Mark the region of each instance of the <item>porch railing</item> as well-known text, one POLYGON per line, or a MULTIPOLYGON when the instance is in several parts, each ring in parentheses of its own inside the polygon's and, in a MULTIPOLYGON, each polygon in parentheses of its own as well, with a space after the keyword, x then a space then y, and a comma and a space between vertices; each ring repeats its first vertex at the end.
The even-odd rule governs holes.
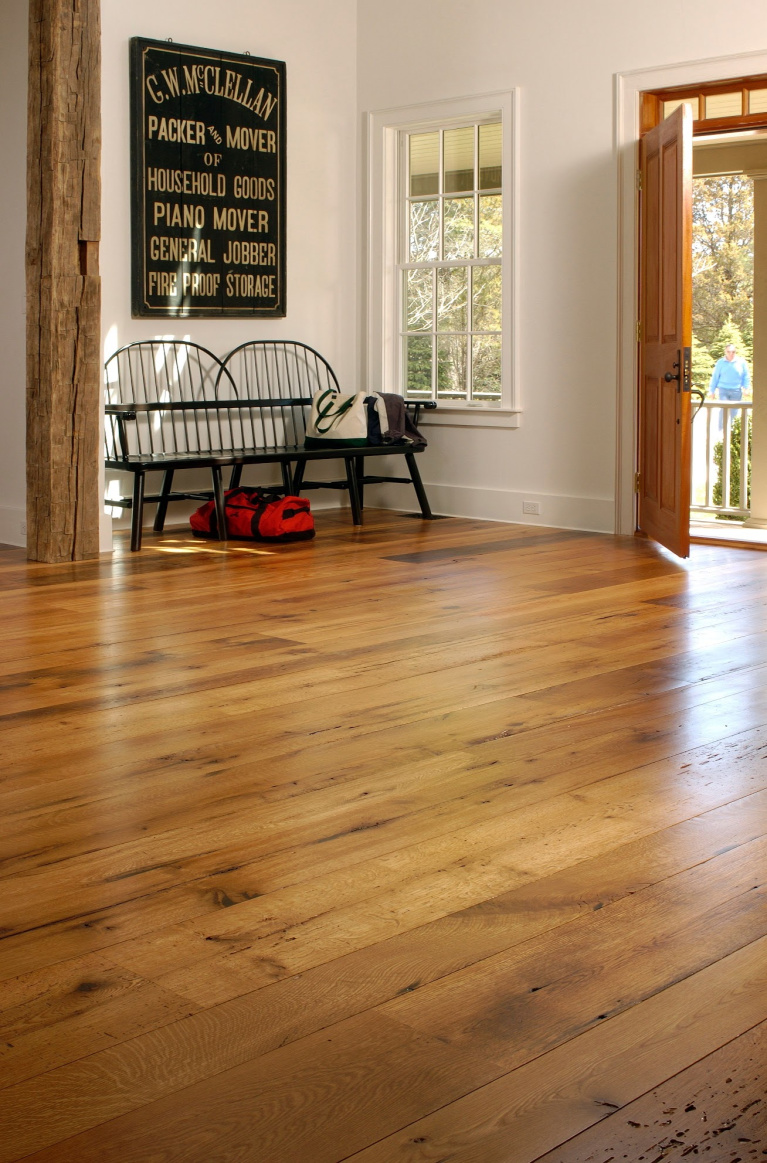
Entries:
POLYGON ((716 400, 704 400, 693 419, 692 432, 692 514, 711 514, 745 518, 749 516, 749 488, 751 452, 751 415, 753 406, 751 401, 727 402, 716 400))

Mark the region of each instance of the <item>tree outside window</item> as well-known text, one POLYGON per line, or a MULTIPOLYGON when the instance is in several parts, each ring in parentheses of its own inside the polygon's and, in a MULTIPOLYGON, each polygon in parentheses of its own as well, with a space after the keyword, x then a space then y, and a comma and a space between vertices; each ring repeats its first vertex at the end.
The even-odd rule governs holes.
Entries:
POLYGON ((400 286, 401 294, 403 385, 406 398, 477 403, 500 402, 502 391, 502 336, 501 332, 503 223, 502 216, 502 134, 499 120, 414 133, 403 133, 404 173, 404 221, 401 236, 400 286))

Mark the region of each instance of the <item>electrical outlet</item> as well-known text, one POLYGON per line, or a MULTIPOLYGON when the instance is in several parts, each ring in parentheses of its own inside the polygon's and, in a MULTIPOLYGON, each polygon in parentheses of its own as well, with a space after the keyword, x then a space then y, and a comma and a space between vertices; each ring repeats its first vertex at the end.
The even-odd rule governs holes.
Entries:
POLYGON ((21 519, 19 523, 19 533, 25 537, 27 533, 27 524, 26 519, 21 519))
POLYGON ((531 514, 540 515, 541 510, 539 502, 529 501, 522 501, 522 510, 524 514, 531 514))

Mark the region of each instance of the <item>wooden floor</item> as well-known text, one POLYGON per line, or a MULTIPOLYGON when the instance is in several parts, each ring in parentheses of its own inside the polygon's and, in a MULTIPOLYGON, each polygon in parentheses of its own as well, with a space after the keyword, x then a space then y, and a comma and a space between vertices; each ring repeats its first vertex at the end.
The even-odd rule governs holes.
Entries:
POLYGON ((698 545, 682 564, 647 541, 454 519, 433 522, 370 511, 363 532, 333 514, 319 513, 317 541, 278 548, 193 542, 182 532, 147 538, 145 549, 79 565, 27 565, 20 550, 0 551, 2 731, 0 907, 0 1163, 338 1163, 576 1163, 694 1159, 748 1163, 767 1156, 767 560, 762 553, 698 545))

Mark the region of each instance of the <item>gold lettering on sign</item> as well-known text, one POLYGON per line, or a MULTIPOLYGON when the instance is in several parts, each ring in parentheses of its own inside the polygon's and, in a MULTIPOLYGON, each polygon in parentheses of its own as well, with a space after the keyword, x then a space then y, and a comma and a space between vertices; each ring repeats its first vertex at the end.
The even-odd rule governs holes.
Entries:
POLYGON ((177 97, 180 95, 178 78, 178 69, 174 67, 167 70, 162 70, 162 75, 165 81, 168 92, 171 97, 177 97))
POLYGON ((271 266, 276 264, 276 245, 272 243, 265 243, 231 240, 221 260, 226 264, 271 266))
POLYGON ((162 104, 165 98, 163 92, 158 88, 156 75, 151 75, 146 77, 146 87, 153 101, 157 104, 162 104))
POLYGON ((149 293, 162 296, 171 297, 177 296, 178 292, 177 271, 148 271, 148 279, 149 293))
POLYGON ((226 193, 226 176, 222 173, 214 174, 204 171, 177 170, 158 167, 147 167, 147 189, 161 193, 179 193, 217 197, 224 197, 226 193))
POLYGON ((276 293, 275 288, 275 275, 256 275, 228 272, 226 278, 226 293, 228 297, 263 298, 274 297, 276 293))
POLYGON ((193 296, 216 297, 218 293, 221 276, 219 273, 193 272, 182 273, 182 292, 185 297, 189 295, 193 296))
POLYGON ((156 136, 157 140, 162 140, 184 144, 205 144, 205 126, 203 122, 186 119, 158 117, 150 114, 147 119, 147 137, 150 141, 156 136))
POLYGON ((226 144, 230 147, 263 152, 276 153, 276 132, 269 130, 261 130, 248 127, 233 127, 226 125, 226 144))
POLYGON ((221 230, 255 233, 268 232, 269 228, 267 211, 260 210, 219 207, 214 207, 213 214, 213 228, 221 230))
POLYGON ((275 200, 275 181, 271 178, 267 179, 244 175, 235 175, 233 182, 233 193, 235 198, 258 200, 275 200))
POLYGON ((214 259, 211 255, 211 242, 207 239, 198 239, 194 237, 161 236, 152 235, 149 244, 150 258, 154 261, 194 262, 195 261, 213 263, 214 259))
POLYGON ((186 204, 182 206, 176 203, 153 202, 153 209, 154 225, 163 224, 164 226, 202 229, 205 224, 205 206, 186 204))

